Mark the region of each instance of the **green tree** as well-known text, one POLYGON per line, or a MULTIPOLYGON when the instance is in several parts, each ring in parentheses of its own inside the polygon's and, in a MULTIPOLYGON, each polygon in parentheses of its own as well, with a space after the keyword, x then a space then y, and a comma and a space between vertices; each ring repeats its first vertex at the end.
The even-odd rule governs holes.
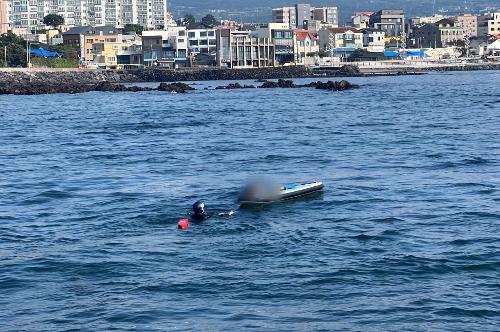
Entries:
POLYGON ((141 35, 144 29, 142 25, 136 24, 126 24, 123 30, 123 32, 127 34, 132 32, 137 34, 140 35, 141 35))
POLYGON ((61 54, 61 58, 73 60, 77 60, 79 57, 79 52, 80 52, 79 48, 70 46, 68 45, 61 44, 57 45, 49 46, 48 50, 50 51, 57 52, 61 54))
POLYGON ((208 14, 202 18, 201 23, 205 28, 212 28, 216 27, 219 23, 216 18, 212 15, 210 14, 208 14))
POLYGON ((43 18, 43 23, 48 26, 52 26, 54 28, 63 24, 64 24, 64 19, 62 16, 55 14, 49 14, 43 18))
POLYGON ((0 35, 0 64, 10 66, 26 66, 26 52, 25 48, 26 44, 25 40, 18 36, 10 32, 0 35), (6 51, 7 64, 4 63, 4 53, 5 49, 6 51))

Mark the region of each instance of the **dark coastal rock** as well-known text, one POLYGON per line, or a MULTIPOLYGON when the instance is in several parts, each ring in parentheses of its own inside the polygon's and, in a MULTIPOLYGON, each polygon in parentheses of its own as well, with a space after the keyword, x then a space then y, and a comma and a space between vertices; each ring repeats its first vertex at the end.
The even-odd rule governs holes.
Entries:
POLYGON ((333 91, 342 91, 350 89, 357 87, 357 85, 354 85, 349 82, 345 80, 341 80, 343 81, 334 81, 322 82, 318 81, 309 83, 301 86, 306 87, 312 87, 318 89, 328 90, 333 91))
POLYGON ((240 89, 255 88, 255 86, 251 85, 242 85, 239 83, 231 83, 226 86, 218 86, 215 88, 216 90, 225 89, 240 89))
POLYGON ((180 93, 185 93, 188 91, 195 90, 195 89, 187 84, 179 82, 175 82, 177 83, 161 83, 158 87, 158 91, 162 91, 180 93))
POLYGON ((289 80, 279 79, 277 82, 269 81, 264 82, 260 87, 261 88, 294 88, 299 87, 291 80, 289 80))

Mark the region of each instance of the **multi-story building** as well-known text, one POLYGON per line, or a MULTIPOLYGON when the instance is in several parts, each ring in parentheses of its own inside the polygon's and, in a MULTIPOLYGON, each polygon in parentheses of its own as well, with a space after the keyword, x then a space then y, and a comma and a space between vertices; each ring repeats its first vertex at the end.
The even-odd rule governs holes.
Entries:
POLYGON ((317 54, 319 51, 319 43, 318 39, 317 32, 313 30, 304 30, 300 29, 294 31, 295 41, 294 39, 295 54, 296 62, 304 64, 305 59, 313 54, 317 54))
POLYGON ((65 24, 72 26, 103 26, 110 25, 119 27, 123 27, 127 24, 138 24, 149 29, 162 28, 168 25, 171 20, 167 8, 167 0, 11 0, 12 6, 10 18, 10 23, 12 28, 27 28, 31 29, 35 28, 44 29, 43 18, 49 14, 56 14, 61 16, 65 19, 65 24))
POLYGON ((7 0, 0 0, 0 35, 8 32, 9 28, 9 1, 7 0))
POLYGON ((495 36, 500 35, 500 12, 496 12, 494 13, 493 13, 492 17, 488 22, 488 34, 491 35, 495 36))
POLYGON ((272 10, 272 23, 289 23, 289 28, 293 29, 297 28, 302 29, 317 27, 322 24, 334 27, 338 26, 338 11, 337 7, 313 7, 309 4, 297 4, 292 7, 286 7, 276 8, 272 10))
POLYGON ((369 52, 384 52, 385 48, 385 31, 379 30, 372 28, 367 28, 362 30, 363 36, 363 47, 369 52))
POLYGON ((338 25, 338 8, 336 7, 321 7, 317 8, 312 8, 312 16, 313 20, 321 22, 323 24, 328 25, 332 27, 337 27, 338 25))
POLYGON ((329 52, 336 56, 343 58, 347 57, 357 49, 363 48, 363 32, 353 27, 340 27, 336 28, 324 28, 318 31, 318 35, 320 43, 320 50, 329 52))
POLYGON ((91 63, 94 59, 93 46, 94 43, 105 43, 103 42, 111 43, 116 42, 119 37, 122 33, 120 29, 118 29, 113 26, 102 26, 98 27, 84 26, 82 27, 75 27, 70 29, 62 34, 63 40, 63 44, 76 48, 80 50, 80 54, 79 59, 83 62, 87 61, 91 63))
POLYGON ((217 48, 216 64, 220 67, 235 68, 244 68, 259 67, 274 66, 274 46, 270 38, 261 38, 249 31, 243 31, 228 29, 220 29, 216 30, 217 48))
POLYGON ((274 61, 276 65, 283 65, 283 64, 295 62, 294 29, 289 29, 287 23, 269 23, 265 26, 260 28, 257 32, 259 38, 269 39, 274 46, 274 61))
POLYGON ((478 17, 474 15, 468 14, 463 14, 465 15, 458 16, 456 17, 456 21, 457 21, 464 31, 464 34, 470 37, 477 37, 478 35, 478 17))
POLYGON ((493 15, 489 14, 485 14, 487 15, 482 15, 478 16, 477 21, 478 22, 477 31, 478 37, 487 37, 489 34, 488 24, 489 22, 493 17, 493 15))
POLYGON ((369 24, 370 16, 374 14, 373 12, 356 12, 355 11, 354 16, 351 17, 352 26, 358 29, 364 29, 369 27, 369 24))
POLYGON ((217 42, 216 38, 215 29, 190 29, 187 31, 188 49, 190 55, 195 56, 201 53, 202 54, 215 53, 217 49, 217 42))
POLYGON ((416 17, 414 17, 409 20, 411 26, 417 26, 427 24, 434 24, 443 19, 447 17, 444 16, 439 14, 436 14, 432 16, 416 17))
POLYGON ((107 68, 130 67, 142 66, 142 49, 141 40, 135 36, 126 36, 118 35, 116 39, 106 40, 100 40, 93 43, 92 52, 93 58, 88 62, 99 67, 107 68))
POLYGON ((456 45, 458 41, 464 41, 464 31, 460 24, 450 19, 443 19, 434 24, 426 24, 414 29, 414 34, 415 46, 421 48, 438 48, 456 45))
POLYGON ((280 23, 289 24, 289 28, 293 28, 297 26, 296 12, 295 7, 283 7, 279 8, 276 8, 272 9, 272 22, 275 23, 280 23))
POLYGON ((377 12, 370 16, 370 26, 379 30, 385 31, 386 37, 400 37, 402 33, 405 33, 405 15, 403 10, 381 10, 377 12))
POLYGON ((186 67, 189 66, 189 62, 187 58, 188 52, 187 31, 186 27, 167 27, 166 30, 143 31, 142 36, 142 41, 143 61, 146 66, 156 66, 172 68, 186 67))

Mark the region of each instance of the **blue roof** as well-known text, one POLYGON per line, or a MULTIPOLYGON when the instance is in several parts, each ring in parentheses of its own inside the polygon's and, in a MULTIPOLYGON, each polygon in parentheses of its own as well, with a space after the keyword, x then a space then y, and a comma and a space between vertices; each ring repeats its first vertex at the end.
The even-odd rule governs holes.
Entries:
POLYGON ((54 52, 42 49, 42 48, 38 49, 33 49, 29 52, 32 54, 40 56, 46 58, 58 57, 62 55, 57 52, 54 52))
POLYGON ((395 51, 384 51, 384 56, 389 57, 396 57, 400 55, 399 52, 395 51))

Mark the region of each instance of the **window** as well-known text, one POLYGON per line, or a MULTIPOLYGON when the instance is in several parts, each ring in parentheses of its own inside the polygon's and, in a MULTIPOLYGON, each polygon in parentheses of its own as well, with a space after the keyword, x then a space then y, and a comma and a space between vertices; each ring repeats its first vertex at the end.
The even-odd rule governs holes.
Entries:
POLYGON ((207 32, 205 31, 201 31, 200 34, 201 37, 206 37, 207 36, 207 32))
POLYGON ((180 38, 178 39, 178 43, 184 43, 185 40, 180 38))
POLYGON ((185 30, 179 30, 178 33, 179 36, 185 36, 185 30))
POLYGON ((195 32, 188 32, 188 37, 190 38, 194 38, 196 36, 195 32))
POLYGON ((213 37, 215 36, 215 32, 213 31, 209 31, 208 34, 208 36, 213 37))

